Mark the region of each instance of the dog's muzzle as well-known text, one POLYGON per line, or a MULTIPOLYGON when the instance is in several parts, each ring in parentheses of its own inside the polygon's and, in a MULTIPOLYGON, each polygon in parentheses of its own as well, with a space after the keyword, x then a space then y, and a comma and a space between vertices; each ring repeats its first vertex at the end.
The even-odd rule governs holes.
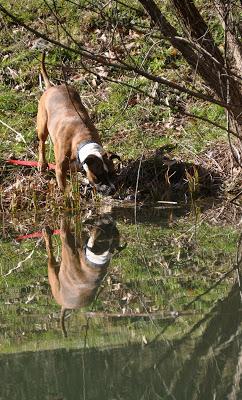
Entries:
POLYGON ((99 183, 101 184, 96 184, 95 187, 98 193, 99 193, 106 196, 110 196, 114 194, 116 190, 115 186, 111 183, 109 185, 103 184, 99 183))

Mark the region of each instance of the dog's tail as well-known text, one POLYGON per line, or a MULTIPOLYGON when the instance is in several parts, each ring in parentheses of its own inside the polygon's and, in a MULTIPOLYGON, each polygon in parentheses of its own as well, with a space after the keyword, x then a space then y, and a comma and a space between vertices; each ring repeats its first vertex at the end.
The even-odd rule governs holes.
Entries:
POLYGON ((67 337, 67 331, 65 325, 65 316, 67 309, 63 307, 61 309, 60 322, 63 336, 66 337, 67 337))
POLYGON ((46 88, 47 89, 51 87, 52 86, 49 80, 45 66, 45 52, 42 53, 41 68, 41 73, 44 80, 44 81, 46 88))

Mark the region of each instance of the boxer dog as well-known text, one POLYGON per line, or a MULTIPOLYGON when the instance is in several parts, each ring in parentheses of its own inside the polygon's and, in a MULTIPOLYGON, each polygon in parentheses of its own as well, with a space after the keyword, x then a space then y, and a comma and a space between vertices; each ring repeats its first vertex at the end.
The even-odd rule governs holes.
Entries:
POLYGON ((86 243, 82 244, 80 240, 72 234, 66 219, 63 219, 61 223, 60 235, 62 248, 61 251, 61 260, 58 264, 53 254, 52 239, 52 235, 51 231, 48 227, 43 230, 43 234, 45 242, 48 259, 48 277, 52 293, 57 303, 62 306, 61 317, 61 325, 64 336, 67 336, 64 323, 65 313, 66 309, 74 309, 86 306, 90 304, 94 298, 98 288, 106 272, 111 259, 115 251, 119 252, 126 247, 126 244, 121 247, 119 232, 112 217, 108 215, 104 215, 97 220, 92 226, 86 243))
POLYGON ((45 142, 49 133, 54 145, 54 150, 56 166, 56 177, 59 188, 64 191, 66 184, 66 177, 68 169, 77 165, 81 165, 86 173, 89 183, 99 192, 105 195, 112 195, 115 191, 113 180, 115 174, 113 160, 115 158, 121 159, 115 154, 106 152, 103 148, 98 132, 91 120, 86 109, 82 103, 79 95, 75 89, 68 85, 64 84, 56 86, 52 86, 48 77, 45 66, 45 53, 42 54, 41 73, 43 77, 46 89, 39 101, 37 119, 37 130, 39 142, 39 168, 42 173, 48 166, 45 155, 45 142))

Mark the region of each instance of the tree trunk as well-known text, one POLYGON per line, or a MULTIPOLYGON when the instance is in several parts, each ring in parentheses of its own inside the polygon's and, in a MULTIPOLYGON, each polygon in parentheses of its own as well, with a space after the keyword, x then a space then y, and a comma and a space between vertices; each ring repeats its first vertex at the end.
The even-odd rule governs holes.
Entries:
MULTIPOLYGON (((174 27, 170 25, 153 0, 139 0, 150 16, 152 20, 158 27, 163 36, 165 36, 181 53, 193 70, 201 76, 205 82, 212 90, 216 94, 219 99, 226 100, 226 89, 227 85, 224 70, 224 65, 220 63, 221 55, 219 59, 215 59, 207 50, 204 46, 201 46, 202 41, 198 43, 200 47, 200 51, 193 44, 185 34, 188 40, 184 41, 178 34, 174 27)), ((180 3, 178 11, 180 15, 180 8, 183 14, 181 17, 186 19, 186 24, 183 18, 182 20, 186 26, 192 19, 196 20, 198 12, 196 9, 196 15, 192 15, 192 11, 197 8, 194 8, 189 7, 189 15, 185 18, 186 13, 187 9, 185 7, 183 11, 184 0, 175 2, 180 3)), ((195 24, 193 24, 193 28, 190 28, 190 32, 195 31, 195 24)), ((199 37, 199 33, 197 33, 195 37, 199 37)))
POLYGON ((224 64, 224 60, 222 55, 219 49, 213 39, 209 31, 209 29, 206 23, 191 0, 172 0, 173 4, 181 18, 181 23, 186 27, 187 33, 190 36, 191 40, 195 41, 201 45, 205 49, 223 66, 224 64))
MULTIPOLYGON (((242 84, 234 74, 231 65, 233 64, 228 64, 215 43, 209 31, 209 29, 192 0, 172 0, 174 6, 179 16, 181 24, 183 25, 187 41, 182 40, 179 36, 176 30, 166 19, 154 1, 155 0, 139 0, 150 16, 152 20, 158 27, 163 36, 175 47, 179 50, 192 69, 201 76, 205 83, 215 94, 218 98, 228 104, 228 109, 233 122, 242 138, 242 84)), ((242 61, 240 49, 241 45, 236 38, 232 30, 228 29, 227 40, 230 50, 236 43, 236 49, 233 53, 237 60, 236 63, 237 67, 236 71, 241 70, 242 61)), ((215 0, 223 5, 229 2, 223 0, 215 0)))
POLYGON ((215 3, 218 15, 224 30, 225 50, 225 61, 228 83, 228 90, 227 92, 228 100, 231 104, 231 105, 239 103, 240 107, 235 109, 232 106, 232 121, 233 127, 237 128, 242 138, 242 83, 240 80, 242 69, 242 45, 238 39, 237 32, 233 10, 234 4, 232 6, 232 2, 225 0, 215 0, 215 3))
POLYGON ((233 15, 233 7, 231 3, 227 1, 219 0, 215 0, 215 2, 219 18, 223 27, 225 36, 226 50, 227 62, 232 73, 236 75, 241 77, 242 63, 242 45, 238 38, 237 33, 237 29, 234 16, 233 15))

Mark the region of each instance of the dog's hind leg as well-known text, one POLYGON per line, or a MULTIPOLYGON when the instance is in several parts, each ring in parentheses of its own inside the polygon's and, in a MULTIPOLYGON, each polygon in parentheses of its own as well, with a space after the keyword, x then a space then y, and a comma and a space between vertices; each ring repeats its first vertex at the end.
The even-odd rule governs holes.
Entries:
POLYGON ((46 111, 42 102, 40 101, 38 109, 37 120, 37 131, 39 142, 39 161, 38 159, 39 165, 39 170, 42 172, 46 169, 48 165, 46 160, 45 153, 45 142, 49 133, 47 127, 47 115, 46 111))

